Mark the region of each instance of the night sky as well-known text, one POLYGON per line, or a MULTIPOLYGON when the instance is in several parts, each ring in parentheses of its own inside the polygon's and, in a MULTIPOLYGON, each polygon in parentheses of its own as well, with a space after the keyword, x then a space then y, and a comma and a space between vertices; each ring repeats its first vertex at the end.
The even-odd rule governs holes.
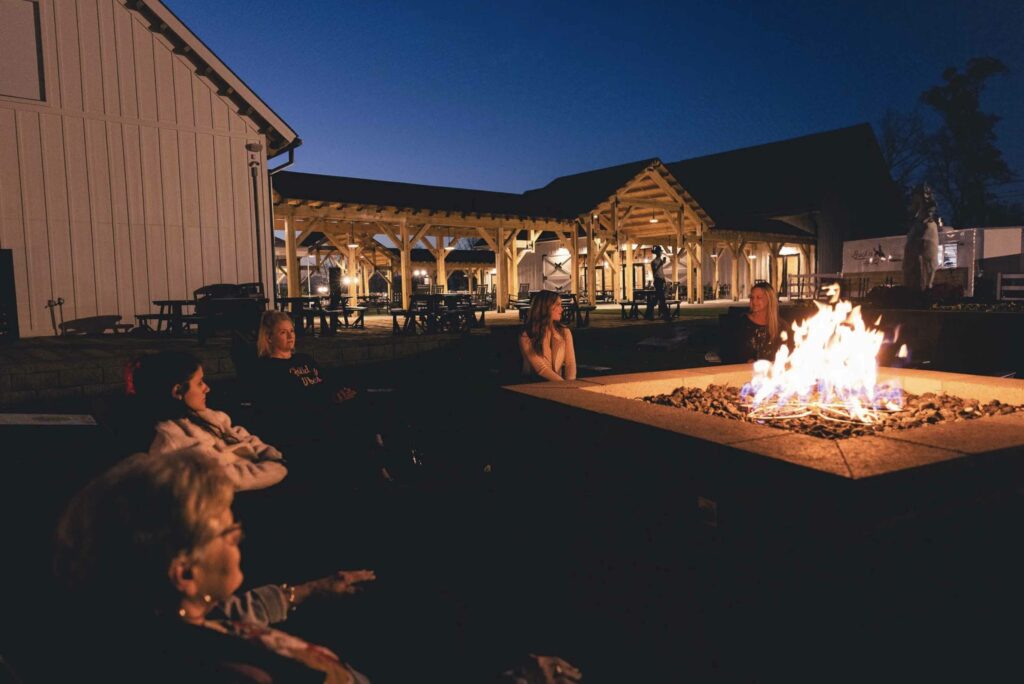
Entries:
MULTIPOLYGON (((569 3, 565 2, 285 2, 266 0, 167 0, 167 5, 304 138, 293 170, 389 180, 517 192, 541 186, 558 176, 649 157, 673 161, 880 119, 888 106, 905 112, 915 107, 921 91, 940 82, 943 69, 986 54, 1002 59, 1011 72, 990 81, 982 107, 1001 116, 997 140, 1012 168, 1024 179, 1024 3, 1017 0, 878 2, 569 3)), ((1001 190, 1005 198, 1024 202, 1023 180, 1001 190)))

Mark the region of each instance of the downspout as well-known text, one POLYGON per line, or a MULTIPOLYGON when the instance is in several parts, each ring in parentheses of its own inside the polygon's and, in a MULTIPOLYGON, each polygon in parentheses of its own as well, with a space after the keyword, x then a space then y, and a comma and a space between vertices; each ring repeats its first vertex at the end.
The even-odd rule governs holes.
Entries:
POLYGON ((263 149, 262 144, 255 142, 245 144, 246 150, 250 153, 248 164, 250 171, 252 186, 254 210, 254 219, 256 258, 256 277, 259 282, 262 282, 263 273, 262 266, 262 254, 261 235, 259 219, 260 212, 259 207, 259 189, 258 180, 259 154, 263 149))
MULTIPOLYGON (((284 148, 274 155, 274 158, 287 152, 288 160, 276 167, 268 169, 268 181, 267 208, 271 232, 270 236, 272 272, 271 277, 271 286, 269 296, 271 306, 276 306, 276 296, 277 292, 276 285, 276 267, 274 263, 273 233, 274 229, 273 194, 273 176, 280 171, 292 165, 295 159, 295 149, 302 145, 302 139, 297 137, 284 148)), ((268 165, 271 158, 267 157, 268 165)))

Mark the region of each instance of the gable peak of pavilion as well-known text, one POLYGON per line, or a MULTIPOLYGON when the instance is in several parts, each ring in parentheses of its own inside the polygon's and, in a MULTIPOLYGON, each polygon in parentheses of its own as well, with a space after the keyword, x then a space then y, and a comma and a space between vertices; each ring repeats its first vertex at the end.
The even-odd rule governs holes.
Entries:
POLYGON ((600 229, 611 229, 613 211, 615 215, 614 225, 617 230, 626 231, 642 228, 649 232, 653 224, 661 223, 670 224, 677 222, 679 213, 683 215, 684 233, 699 233, 714 226, 715 222, 659 158, 653 158, 647 165, 617 188, 587 214, 598 223, 600 229))

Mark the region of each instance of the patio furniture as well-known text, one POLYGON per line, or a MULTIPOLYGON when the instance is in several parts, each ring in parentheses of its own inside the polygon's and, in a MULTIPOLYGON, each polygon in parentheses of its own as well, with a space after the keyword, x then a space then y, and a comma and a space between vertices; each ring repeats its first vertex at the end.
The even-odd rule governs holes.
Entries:
POLYGON ((1019 301, 1024 299, 1024 274, 1000 273, 996 273, 996 299, 1000 301, 1019 301))
POLYGON ((322 297, 318 295, 302 295, 290 297, 282 297, 277 300, 279 309, 288 313, 292 319, 295 330, 297 336, 314 333, 317 318, 323 318, 322 305, 322 297))
POLYGON ((180 300, 182 299, 170 299, 166 300, 153 300, 153 305, 157 306, 161 309, 156 316, 157 326, 156 332, 160 332, 164 323, 167 323, 166 331, 169 335, 176 336, 181 334, 183 327, 191 321, 185 321, 184 314, 184 307, 194 305, 194 299, 180 300))
POLYGON ((61 334, 66 336, 83 335, 101 335, 108 331, 118 334, 131 330, 133 325, 120 323, 122 317, 118 315, 101 315, 65 321, 59 324, 61 334))
POLYGON ((365 329, 365 318, 366 306, 348 306, 346 298, 339 298, 336 302, 334 297, 327 307, 319 310, 321 325, 321 335, 326 334, 335 335, 339 327, 339 317, 341 326, 354 329, 365 329), (325 320, 325 316, 329 318, 329 323, 325 320), (351 321, 349 316, 353 317, 351 321))
POLYGON ((201 287, 195 291, 195 315, 181 317, 184 323, 195 323, 198 328, 199 343, 204 344, 207 339, 221 330, 236 331, 254 335, 259 325, 259 319, 266 307, 267 298, 256 294, 247 294, 245 289, 235 284, 214 284, 201 287))

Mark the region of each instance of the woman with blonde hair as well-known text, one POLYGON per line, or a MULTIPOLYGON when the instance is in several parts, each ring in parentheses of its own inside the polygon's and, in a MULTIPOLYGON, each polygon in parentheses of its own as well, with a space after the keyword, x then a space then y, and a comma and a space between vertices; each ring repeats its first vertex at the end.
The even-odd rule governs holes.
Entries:
POLYGON ((140 453, 119 463, 85 487, 69 504, 59 525, 54 569, 61 586, 66 590, 70 633, 75 634, 74 679, 111 682, 323 682, 331 684, 363 684, 368 680, 327 649, 276 629, 303 600, 317 594, 349 594, 376 577, 372 570, 342 571, 322 579, 295 585, 266 585, 236 596, 243 581, 240 546, 242 530, 231 509, 235 489, 223 469, 199 450, 186 448, 169 458, 140 453))
POLYGON ((751 362, 761 359, 774 360, 775 355, 781 345, 778 298, 774 289, 769 283, 761 281, 754 284, 751 290, 749 302, 750 310, 744 318, 740 340, 740 354, 742 361, 751 362))
POLYGON ((551 381, 576 380, 576 361, 572 335, 567 326, 561 323, 563 309, 559 295, 550 291, 541 291, 534 295, 519 342, 523 363, 523 373, 551 381))

